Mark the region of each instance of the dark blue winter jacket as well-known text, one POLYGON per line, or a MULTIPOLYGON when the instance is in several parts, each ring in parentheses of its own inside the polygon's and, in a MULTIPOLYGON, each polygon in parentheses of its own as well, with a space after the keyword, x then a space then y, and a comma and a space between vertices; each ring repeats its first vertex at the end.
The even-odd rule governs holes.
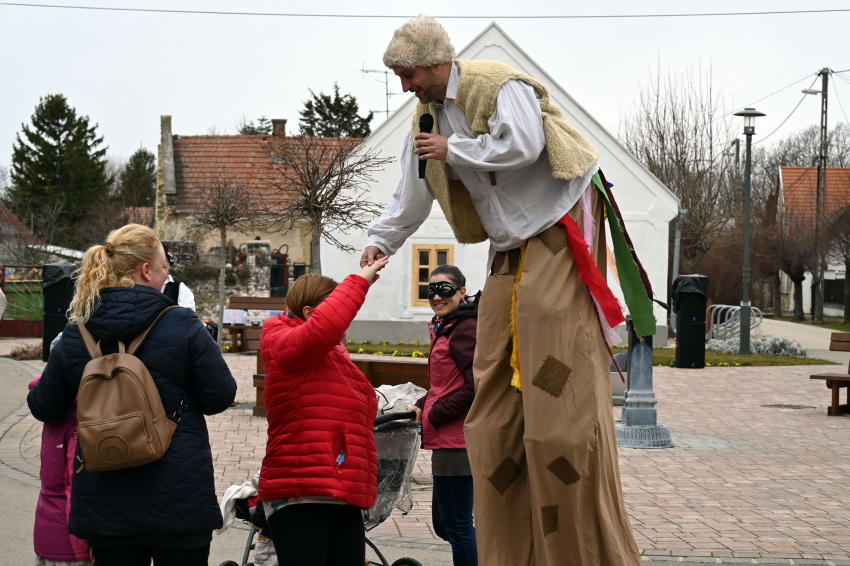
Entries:
MULTIPOLYGON (((77 462, 73 479, 69 531, 80 538, 97 539, 104 537, 139 537, 147 539, 178 533, 208 533, 223 526, 215 492, 213 462, 205 416, 222 412, 233 403, 237 385, 217 346, 195 313, 185 308, 177 308, 165 314, 136 355, 153 377, 167 413, 172 415, 188 391, 188 407, 177 426, 170 447, 161 459, 149 464, 124 470, 89 472, 77 462)), ((47 423, 61 421, 73 406, 85 365, 90 359, 76 325, 67 324, 61 339, 52 352, 40 382, 29 392, 28 405, 35 418, 47 423)), ((102 302, 85 327, 100 341, 105 354, 117 352, 117 345, 106 341, 121 340, 126 344, 148 327, 162 310, 175 303, 156 289, 138 285, 131 288, 109 288, 101 291, 102 302)))

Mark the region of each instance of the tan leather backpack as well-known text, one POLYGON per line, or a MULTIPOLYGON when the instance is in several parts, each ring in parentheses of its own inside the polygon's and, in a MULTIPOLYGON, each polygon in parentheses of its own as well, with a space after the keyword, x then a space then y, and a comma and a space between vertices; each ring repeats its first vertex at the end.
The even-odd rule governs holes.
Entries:
POLYGON ((161 458, 168 449, 181 416, 186 407, 185 397, 171 419, 167 416, 154 380, 145 366, 134 354, 143 344, 150 333, 165 313, 176 306, 171 306, 163 310, 149 327, 132 341, 126 351, 123 343, 118 341, 119 353, 103 356, 100 345, 82 324, 77 325, 91 359, 85 367, 78 391, 77 410, 77 434, 82 450, 85 466, 88 471, 118 470, 148 464, 161 458))

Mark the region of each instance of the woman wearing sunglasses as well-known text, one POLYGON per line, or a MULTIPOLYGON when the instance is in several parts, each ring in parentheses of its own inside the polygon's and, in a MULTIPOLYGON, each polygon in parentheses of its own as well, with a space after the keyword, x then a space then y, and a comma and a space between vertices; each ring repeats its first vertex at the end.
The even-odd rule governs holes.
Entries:
POLYGON ((473 505, 473 480, 464 438, 463 425, 474 398, 474 387, 472 365, 476 342, 478 299, 480 294, 466 298, 465 277, 456 266, 438 266, 431 274, 428 292, 429 303, 435 314, 429 326, 431 345, 429 360, 430 391, 413 408, 422 424, 423 448, 432 450, 432 471, 434 482, 432 505, 433 526, 436 534, 452 545, 454 566, 477 566, 476 535, 472 517, 473 505))

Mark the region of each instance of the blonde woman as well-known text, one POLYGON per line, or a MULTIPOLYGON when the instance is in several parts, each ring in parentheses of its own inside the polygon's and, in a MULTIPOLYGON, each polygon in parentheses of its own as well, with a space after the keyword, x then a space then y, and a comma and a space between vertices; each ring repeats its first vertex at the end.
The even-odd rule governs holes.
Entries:
MULTIPOLYGON (((174 414, 185 395, 188 405, 177 426, 170 448, 160 460, 138 467, 114 471, 90 472, 78 465, 74 471, 68 529, 71 534, 88 541, 98 566, 172 565, 191 566, 207 564, 212 531, 223 526, 216 498, 210 442, 204 416, 222 412, 231 405, 237 388, 222 355, 199 319, 190 309, 180 308, 167 312, 137 354, 154 378, 167 414, 174 414)), ((127 343, 147 328, 161 311, 174 303, 160 292, 167 276, 168 263, 161 244, 151 229, 133 223, 112 232, 104 244, 90 247, 83 260, 69 314, 70 322, 52 352, 40 382, 31 390, 27 401, 34 417, 48 424, 63 419, 74 404, 83 370, 89 358, 77 326, 82 323, 101 344, 104 354, 117 352, 117 340, 127 343)))

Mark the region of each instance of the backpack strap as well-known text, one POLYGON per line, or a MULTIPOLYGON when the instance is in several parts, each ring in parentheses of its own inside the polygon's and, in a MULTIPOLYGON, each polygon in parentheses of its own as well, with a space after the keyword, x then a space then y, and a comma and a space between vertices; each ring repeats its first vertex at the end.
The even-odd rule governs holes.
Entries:
POLYGON ((77 327, 79 331, 91 359, 102 357, 102 353, 100 347, 100 342, 95 340, 91 333, 86 329, 85 324, 77 323, 77 327))
POLYGON ((150 326, 132 341, 127 349, 127 354, 135 355, 135 352, 143 345, 149 334, 154 328, 165 314, 168 311, 179 307, 176 305, 172 305, 162 310, 150 326))
POLYGON ((180 281, 174 280, 167 283, 163 292, 167 296, 172 299, 176 303, 178 303, 179 293, 180 281))

